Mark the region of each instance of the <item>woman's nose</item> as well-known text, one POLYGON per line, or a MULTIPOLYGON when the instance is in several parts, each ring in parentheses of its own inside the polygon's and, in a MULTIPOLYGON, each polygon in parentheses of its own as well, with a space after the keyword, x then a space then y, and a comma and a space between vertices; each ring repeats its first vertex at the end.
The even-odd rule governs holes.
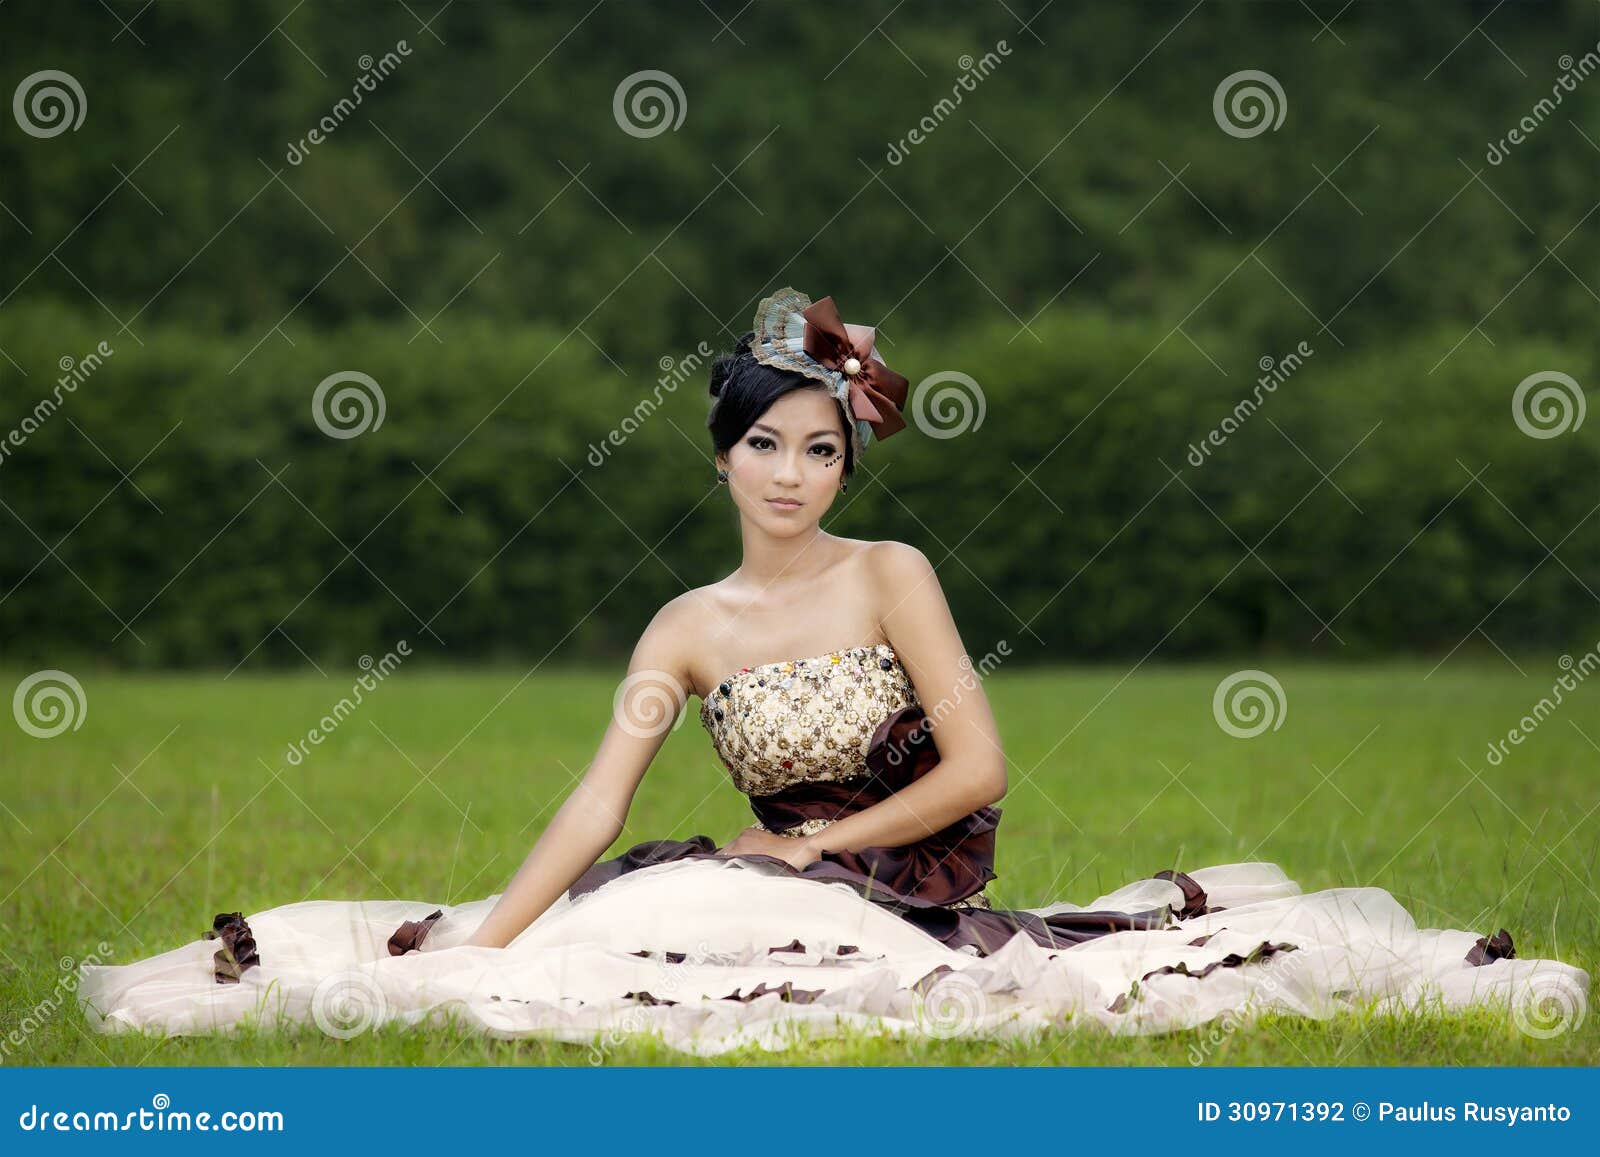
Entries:
POLYGON ((798 483, 801 477, 798 458, 788 455, 782 455, 775 476, 775 480, 786 482, 798 483))

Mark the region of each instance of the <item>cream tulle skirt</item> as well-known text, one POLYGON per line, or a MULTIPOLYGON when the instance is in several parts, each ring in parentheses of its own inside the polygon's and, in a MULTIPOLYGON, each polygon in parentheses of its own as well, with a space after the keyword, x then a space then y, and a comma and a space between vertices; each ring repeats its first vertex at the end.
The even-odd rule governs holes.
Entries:
MULTIPOLYGON (((847 1031, 942 1037, 1019 1037, 1057 1028, 1142 1035, 1215 1023, 1236 1029, 1267 1010, 1320 1018, 1374 1004, 1381 1012, 1430 1014, 1479 1005, 1497 1008, 1532 1035, 1554 1035, 1584 1013, 1588 973, 1560 961, 1508 958, 1468 963, 1480 932, 1421 928, 1389 892, 1375 887, 1332 888, 1307 895, 1275 865, 1258 861, 1192 870, 1214 910, 1155 929, 1114 932, 1070 947, 1044 948, 1021 932, 989 956, 953 949, 845 884, 796 877, 757 860, 682 860, 639 869, 575 900, 564 896, 504 950, 462 946, 498 897, 446 907, 419 950, 392 957, 386 941, 403 921, 423 919, 442 906, 422 901, 307 901, 245 914, 261 959, 234 984, 215 981, 212 938, 125 965, 82 965, 77 992, 85 1017, 103 1033, 148 1028, 175 1035, 226 1032, 246 1022, 269 1028, 303 1024, 346 1039, 384 1024, 456 1024, 500 1038, 545 1037, 603 1048, 639 1034, 654 1034, 675 1050, 707 1056, 750 1044, 772 1050, 847 1031)), ((1144 878, 1082 905, 1063 903, 1027 910, 1041 916, 1070 911, 1141 911, 1184 904, 1177 884, 1144 878)))

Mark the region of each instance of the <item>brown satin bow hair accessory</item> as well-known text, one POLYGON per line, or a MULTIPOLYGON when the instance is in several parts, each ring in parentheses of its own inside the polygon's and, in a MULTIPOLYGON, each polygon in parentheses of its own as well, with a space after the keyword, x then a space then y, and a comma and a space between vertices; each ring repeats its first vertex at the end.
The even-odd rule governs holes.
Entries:
POLYGON ((754 322, 755 335, 750 348, 758 361, 824 382, 852 420, 855 451, 859 456, 873 436, 884 439, 906 428, 901 412, 909 393, 909 380, 888 367, 875 350, 875 327, 844 323, 831 295, 815 302, 793 288, 785 288, 760 302, 754 322))

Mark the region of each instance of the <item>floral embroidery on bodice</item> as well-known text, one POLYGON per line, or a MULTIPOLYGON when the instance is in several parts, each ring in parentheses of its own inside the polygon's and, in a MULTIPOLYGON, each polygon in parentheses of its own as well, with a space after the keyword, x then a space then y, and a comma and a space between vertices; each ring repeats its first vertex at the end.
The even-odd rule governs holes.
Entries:
POLYGON ((878 725, 899 709, 919 703, 913 683, 888 643, 745 667, 723 679, 703 700, 699 716, 738 789, 750 796, 770 795, 802 783, 853 779, 866 775, 865 756, 878 725))

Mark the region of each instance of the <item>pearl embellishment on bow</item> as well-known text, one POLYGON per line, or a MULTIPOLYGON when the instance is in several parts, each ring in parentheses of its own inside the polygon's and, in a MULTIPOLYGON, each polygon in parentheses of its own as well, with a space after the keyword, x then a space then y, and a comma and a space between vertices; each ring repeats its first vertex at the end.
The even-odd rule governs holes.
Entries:
POLYGON ((862 367, 860 360, 854 357, 850 357, 845 360, 842 367, 844 373, 848 376, 854 376, 860 372, 862 367))

